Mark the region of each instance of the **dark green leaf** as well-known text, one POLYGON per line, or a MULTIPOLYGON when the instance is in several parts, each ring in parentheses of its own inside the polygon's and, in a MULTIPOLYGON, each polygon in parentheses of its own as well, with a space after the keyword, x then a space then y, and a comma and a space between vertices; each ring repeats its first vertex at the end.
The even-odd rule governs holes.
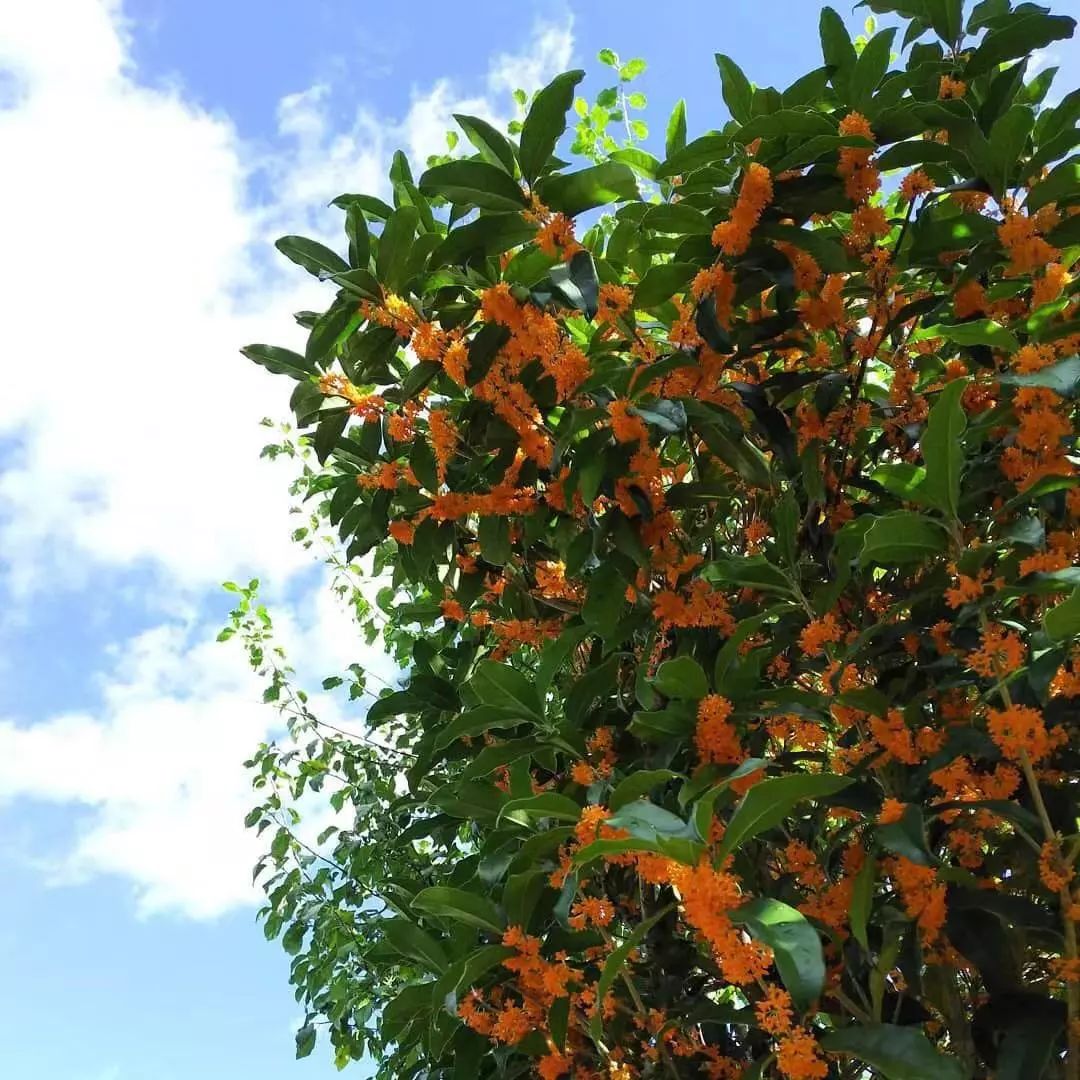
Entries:
POLYGON ((523 674, 508 665, 485 660, 478 665, 470 683, 482 703, 502 708, 518 710, 523 717, 541 720, 544 713, 543 704, 534 684, 523 674))
POLYGON ((251 344, 239 350, 247 358, 276 374, 286 374, 297 380, 307 380, 311 374, 316 373, 316 367, 303 356, 291 350, 275 346, 260 344, 251 344))
POLYGON ((419 187, 424 194, 443 197, 451 202, 465 204, 496 211, 510 211, 523 209, 529 204, 522 190, 513 177, 501 168, 483 161, 469 160, 457 160, 431 167, 420 177, 419 187))
POLYGON ((295 1039, 295 1057, 298 1060, 308 1057, 312 1052, 314 1048, 316 1040, 316 1029, 313 1024, 307 1023, 296 1032, 295 1039))
POLYGON ((850 87, 850 97, 854 107, 867 110, 872 97, 884 77, 889 65, 893 40, 895 36, 895 28, 889 28, 874 35, 863 49, 856 62, 851 74, 850 87))
POLYGON ((605 639, 612 636, 627 607, 625 592, 628 584, 614 565, 607 561, 590 575, 588 589, 582 611, 583 620, 605 639))
POLYGON ((1027 210, 1031 213, 1049 203, 1057 203, 1063 205, 1080 201, 1080 156, 1070 158, 1053 169, 1047 177, 1035 185, 1030 192, 1025 204, 1027 210))
POLYGON ((632 171, 627 165, 609 161, 573 173, 549 175, 537 184, 537 191, 541 199, 551 210, 561 212, 572 217, 585 211, 609 204, 638 198, 637 182, 632 171))
POLYGON ((485 161, 506 171, 511 177, 514 173, 515 165, 514 148, 508 139, 488 122, 480 118, 462 114, 454 114, 454 118, 469 140, 485 161))
POLYGON ((733 118, 740 123, 745 123, 749 120, 753 90, 749 81, 738 65, 729 57, 721 53, 715 53, 715 60, 721 74, 724 100, 733 118))
POLYGON ((698 269, 693 263, 667 263, 653 266, 648 270, 636 286, 634 303, 636 308, 643 310, 650 310, 669 300, 675 294, 686 290, 698 269))
POLYGON ((964 464, 963 436, 967 426, 967 417, 960 401, 967 384, 966 379, 956 379, 946 385, 931 409, 921 444, 926 470, 926 475, 919 492, 926 500, 943 511, 951 518, 957 518, 960 491, 960 479, 964 464))
POLYGON ((657 769, 655 770, 640 770, 632 773, 621 781, 615 788, 608 800, 609 809, 614 813, 626 805, 644 797, 653 789, 683 775, 667 769, 657 769))
POLYGON ((508 818, 520 824, 527 824, 532 820, 548 818, 575 822, 581 817, 581 807, 567 796, 554 792, 545 792, 541 794, 510 800, 504 805, 500 813, 500 818, 508 818))
POLYGON ((802 801, 829 797, 853 783, 852 778, 828 774, 798 773, 786 776, 764 779, 753 785, 738 804, 729 822, 716 857, 718 864, 735 851, 747 840, 778 825, 788 817, 793 809, 802 801))
POLYGON ((910 511, 899 511, 875 519, 865 535, 859 558, 862 564, 901 565, 920 561, 946 550, 947 535, 944 529, 930 518, 910 511))
POLYGON ((666 130, 665 149, 665 157, 670 158, 686 145, 686 107, 685 100, 680 99, 675 105, 670 116, 666 130))
POLYGON ((463 923, 499 935, 504 931, 504 921, 496 907, 489 900, 474 893, 451 887, 437 886, 424 889, 413 898, 412 905, 417 911, 463 923))
POLYGON ((292 261, 316 276, 327 273, 333 274, 348 271, 349 265, 341 257, 321 243, 304 237, 289 235, 276 240, 275 246, 292 261))
POLYGON ((1027 55, 1056 41, 1071 37, 1075 29, 1075 20, 1066 16, 1054 16, 1032 13, 1011 18, 1000 26, 990 29, 968 61, 964 71, 965 78, 969 80, 984 72, 992 70, 1005 61, 1027 55))
POLYGON ((1080 389, 1080 356, 1073 356, 1030 374, 1007 374, 1000 376, 998 381, 1003 384, 1025 387, 1042 387, 1049 388, 1062 397, 1073 398, 1080 389))
POLYGON ((370 256, 370 235, 362 208, 354 204, 348 207, 346 214, 346 231, 349 241, 349 262, 353 268, 367 268, 370 256))
POLYGON ((566 115, 573 102, 575 88, 584 77, 584 71, 574 70, 558 75, 536 95, 525 119, 520 136, 519 160, 523 177, 530 185, 542 173, 559 139, 566 129, 566 115))
MULTIPOLYGON (((629 956, 645 938, 654 925, 667 915, 671 909, 669 905, 638 924, 627 938, 611 952, 605 961, 597 986, 597 999, 602 1000, 611 988, 616 978, 620 975, 629 956)), ((590 1032, 594 1040, 599 1043, 602 1038, 603 1010, 597 1009, 590 1024, 590 1032)))
POLYGON ((433 973, 438 974, 445 970, 448 960, 445 950, 433 937, 407 919, 399 918, 386 921, 380 924, 384 936, 395 950, 420 962, 433 973))
POLYGON ((419 212, 414 206, 402 206, 393 212, 387 221, 379 238, 376 260, 376 271, 378 278, 394 291, 400 291, 405 282, 405 274, 419 221, 419 212))
POLYGON ((1065 641, 1080 636, 1080 587, 1065 600, 1046 612, 1043 618, 1044 629, 1050 640, 1056 642, 1065 641))
POLYGON ((666 697, 680 699, 700 699, 709 692, 708 682, 704 671, 696 661, 686 655, 662 662, 659 667, 653 680, 654 688, 666 697))
POLYGON ((824 986, 826 974, 821 941, 817 932, 802 913, 786 904, 770 898, 759 898, 741 906, 731 913, 732 922, 747 926, 754 938, 769 946, 773 951, 775 963, 781 979, 799 1012, 807 1011, 819 996, 824 986))
POLYGON ((967 1080, 969 1074, 956 1058, 939 1053, 919 1028, 887 1024, 866 1024, 829 1032, 820 1039, 821 1045, 827 1052, 847 1055, 879 1071, 885 1080, 967 1080))

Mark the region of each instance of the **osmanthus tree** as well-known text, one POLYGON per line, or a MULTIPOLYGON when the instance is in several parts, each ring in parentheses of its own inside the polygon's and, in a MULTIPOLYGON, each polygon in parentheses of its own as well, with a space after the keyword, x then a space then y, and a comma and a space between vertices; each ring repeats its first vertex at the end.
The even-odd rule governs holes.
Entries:
POLYGON ((1073 33, 1074 19, 1010 0, 868 0, 898 25, 853 43, 834 10, 821 12, 822 65, 781 90, 754 86, 730 57, 717 55, 729 122, 688 142, 682 103, 669 121, 664 160, 615 140, 640 63, 620 66, 621 83, 578 114, 578 165, 556 157, 583 71, 566 72, 534 96, 508 137, 477 117, 457 118, 467 143, 415 179, 401 154, 390 172, 393 200, 342 195, 348 255, 290 236, 280 250, 336 289, 325 312, 297 316, 310 331, 306 354, 255 344, 245 354, 294 382, 291 405, 320 463, 302 478, 318 528, 337 527, 343 576, 362 564, 383 586, 372 608, 357 594, 359 622, 386 643, 405 672, 397 688, 374 688, 353 668, 354 737, 321 721, 292 683, 252 589, 242 589, 233 622, 291 719, 296 742, 262 747, 252 762, 263 801, 248 819, 273 838, 263 863, 267 936, 282 935, 308 1021, 297 1037, 300 1055, 327 1037, 341 1063, 373 1057, 382 1077, 738 1077, 1028 1080, 1080 1076, 1078 753, 1080 594, 1077 263, 1080 253, 1080 92, 1046 106, 1053 70, 1025 77, 1031 53, 1073 33), (298 799, 338 816, 317 839, 298 829, 298 799))

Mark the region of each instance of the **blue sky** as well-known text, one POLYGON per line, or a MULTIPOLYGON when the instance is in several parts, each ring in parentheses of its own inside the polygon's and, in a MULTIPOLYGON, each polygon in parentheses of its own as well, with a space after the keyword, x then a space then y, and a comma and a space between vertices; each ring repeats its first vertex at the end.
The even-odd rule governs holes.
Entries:
MULTIPOLYGON (((819 63, 816 5, 807 0, 708 0, 656 19, 657 5, 627 0, 618 6, 499 3, 379 5, 341 0, 0 0, 0 203, 5 209, 0 348, 8 374, 0 398, 0 937, 0 1073, 12 1080, 266 1080, 337 1075, 321 1050, 303 1064, 292 1062, 292 1028, 300 1017, 287 983, 287 958, 255 926, 250 871, 258 846, 240 825, 250 801, 241 760, 274 724, 236 651, 212 641, 228 607, 219 582, 259 575, 295 662, 310 685, 362 655, 311 556, 290 545, 289 468, 259 461, 262 415, 284 416, 285 388, 237 355, 248 341, 298 342, 288 313, 324 303, 322 287, 272 259, 272 239, 286 231, 326 234, 336 224, 325 203, 342 190, 377 190, 393 148, 407 146, 419 171, 425 154, 439 151, 453 110, 509 118, 512 86, 534 87, 568 65, 588 68, 590 95, 605 84, 594 57, 601 46, 648 58, 649 116, 659 139, 675 97, 687 97, 691 136, 726 119, 712 53, 731 53, 757 84, 784 83, 819 63)), ((346 702, 321 701, 324 712, 352 720, 346 702)), ((1076 63, 1075 43, 1042 62, 1076 63)))

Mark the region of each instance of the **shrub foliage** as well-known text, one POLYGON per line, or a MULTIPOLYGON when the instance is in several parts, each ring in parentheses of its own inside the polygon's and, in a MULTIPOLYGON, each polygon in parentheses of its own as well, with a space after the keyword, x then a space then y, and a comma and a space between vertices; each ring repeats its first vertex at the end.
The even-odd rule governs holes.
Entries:
POLYGON ((280 251, 337 290, 325 312, 297 316, 310 333, 305 353, 252 344, 245 355, 295 382, 290 406, 318 461, 300 485, 344 546, 336 564, 370 641, 380 637, 403 671, 397 686, 377 688, 358 664, 348 678, 357 721, 334 728, 296 691, 252 586, 239 592, 233 623, 289 718, 294 741, 261 747, 251 763, 263 801, 247 819, 273 839, 262 863, 267 936, 282 935, 307 1021, 296 1040, 303 1056, 323 1033, 341 1065, 369 1055, 383 1077, 736 1077, 1026 1080, 1080 1075, 1077 702, 1080 697, 1080 476, 1076 444, 1080 330, 1072 269, 1080 256, 1080 92, 1046 105, 1053 70, 1026 77, 1031 54, 1073 34, 1074 19, 1008 0, 866 0, 894 25, 853 42, 833 9, 821 12, 822 65, 783 88, 755 87, 731 57, 716 56, 730 121, 689 141, 682 102, 668 122, 663 161, 643 149, 642 94, 626 89, 645 64, 601 54, 620 82, 577 110, 574 164, 558 158, 583 71, 565 72, 531 98, 506 135, 478 117, 457 117, 465 142, 417 177, 399 153, 390 172, 391 200, 343 194, 347 255, 300 236, 281 239, 280 251), (297 803, 338 815, 319 837, 306 833, 297 803), (355 576, 360 565, 379 591, 372 606, 355 576))

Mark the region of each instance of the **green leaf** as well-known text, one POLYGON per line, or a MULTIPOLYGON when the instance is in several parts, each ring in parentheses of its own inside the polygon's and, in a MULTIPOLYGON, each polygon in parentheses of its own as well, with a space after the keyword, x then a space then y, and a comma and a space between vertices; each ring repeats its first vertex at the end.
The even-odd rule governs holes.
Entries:
POLYGON ((1044 630, 1051 641, 1058 642, 1067 640, 1080 636, 1080 588, 1076 588, 1066 600, 1046 612, 1043 618, 1044 630))
POLYGON ((535 819, 554 818, 560 820, 577 822, 581 815, 581 807, 569 797, 555 792, 545 792, 534 796, 509 800, 503 807, 499 815, 500 819, 507 818, 523 825, 535 819))
POLYGON ((349 242, 349 261, 352 267, 359 268, 367 268, 370 256, 370 235, 365 217, 362 208, 356 204, 352 204, 347 208, 345 229, 349 242))
POLYGON ((934 30, 947 45, 954 46, 960 41, 963 29, 963 0, 922 0, 922 6, 934 30))
POLYGON ((540 176, 566 127, 567 120, 566 115, 572 104, 576 86, 584 77, 585 73, 581 70, 574 70, 557 75, 549 84, 538 92, 523 123, 519 141, 519 160, 523 178, 531 184, 540 176))
POLYGON ((660 166, 659 161, 652 155, 638 147, 625 147, 613 151, 609 157, 609 161, 623 164, 630 168, 636 174, 650 180, 655 180, 657 176, 657 170, 660 166))
POLYGON ((317 370, 314 364, 305 357, 289 349, 263 344, 251 344, 240 350, 244 356, 275 374, 285 374, 297 380, 306 380, 317 370))
POLYGON ((316 1029, 313 1024, 307 1023, 296 1032, 295 1039, 295 1057, 298 1060, 308 1057, 312 1052, 314 1048, 316 1040, 316 1029))
POLYGON ((590 575, 585 602, 582 609, 582 617, 587 625, 591 626, 600 636, 606 639, 612 636, 627 607, 626 593, 627 583, 613 563, 605 562, 590 575))
POLYGON ((1017 104, 1009 108, 994 124, 989 136, 990 160, 993 166, 993 175, 985 177, 990 183, 998 198, 1011 186, 1010 181, 1017 169, 1017 165, 1024 153, 1035 122, 1035 112, 1030 106, 1017 104))
POLYGON ((764 556, 742 557, 733 556, 728 558, 718 559, 706 565, 702 572, 707 581, 730 584, 761 591, 772 592, 787 596, 792 595, 791 583, 787 576, 764 556))
POLYGON ((931 409, 921 443, 926 472, 920 493, 926 500, 942 510, 951 518, 957 518, 960 493, 960 481, 964 463, 964 451, 963 436, 967 426, 967 417, 960 401, 967 384, 967 379, 956 379, 947 384, 931 409))
POLYGON ((526 196, 513 177, 501 168, 483 161, 469 160, 455 160, 429 168, 420 178, 419 188, 425 195, 440 196, 451 202, 472 205, 485 209, 499 211, 521 210, 529 204, 526 196))
POLYGON ((477 532, 477 536, 483 558, 494 565, 502 566, 511 560, 512 548, 509 519, 504 516, 485 515, 480 518, 477 532))
POLYGON ((282 945, 285 952, 292 956, 298 955, 302 947, 307 928, 306 924, 302 919, 293 922, 282 938, 282 945))
POLYGON ((731 153, 732 139, 729 135, 711 134, 699 137, 676 151, 665 160, 657 170, 657 177, 667 177, 686 174, 704 165, 725 162, 731 153))
POLYGON ((958 344, 965 346, 985 345, 1003 352, 1014 353, 1020 346, 1014 334, 999 323, 989 319, 975 319, 967 322, 949 325, 941 324, 923 328, 914 336, 918 339, 926 339, 936 337, 943 337, 958 344))
POLYGON ((817 932, 801 912, 786 904, 770 898, 759 898, 741 906, 730 914, 732 921, 747 926, 754 938, 769 946, 773 950, 775 962, 780 978, 800 1013, 808 1010, 821 994, 826 976, 821 940, 817 932))
POLYGON ((889 65, 895 28, 889 28, 878 33, 868 42, 859 56, 852 71, 850 83, 850 93, 851 103, 857 108, 864 110, 868 109, 874 93, 884 77, 889 65))
POLYGON ((922 866, 936 866, 938 862, 929 849, 924 818, 922 808, 916 804, 911 804, 906 807, 900 820, 889 824, 876 826, 875 834, 879 843, 890 852, 900 855, 922 866))
POLYGON ((614 813, 624 806, 646 796, 653 789, 674 779, 682 777, 682 774, 666 769, 639 770, 624 778, 614 789, 608 800, 609 809, 614 813))
POLYGON ((320 465, 325 463, 329 456, 334 450, 348 423, 350 414, 346 408, 337 413, 329 415, 318 424, 313 440, 313 446, 320 465))
MULTIPOLYGON (((597 985, 597 1000, 601 1002, 610 990, 615 980, 621 973, 628 957, 644 939, 651 928, 671 911, 672 905, 668 905, 637 925, 628 937, 612 951, 606 960, 597 985)), ((602 1038, 603 1010, 597 1008, 590 1023, 590 1033, 595 1042, 600 1043, 602 1038)))
POLYGON ((376 273, 379 279, 393 291, 398 292, 404 284, 409 255, 413 246, 419 219, 419 212, 415 206, 403 205, 390 215, 380 235, 376 257, 376 273))
POLYGON ((452 1017, 457 1015, 456 991, 460 986, 470 987, 484 974, 515 954, 515 949, 500 945, 487 945, 480 948, 466 957, 453 963, 438 980, 431 984, 433 997, 432 1008, 445 1009, 452 1017))
POLYGON ((739 66, 727 54, 715 53, 715 60, 721 74, 724 100, 728 107, 732 117, 741 124, 750 120, 750 110, 753 93, 751 84, 739 66))
POLYGON ((585 211, 616 202, 635 200, 639 197, 637 182, 631 169, 625 164, 610 161, 571 173, 550 175, 537 182, 537 194, 550 209, 573 217, 585 211))
POLYGON ((433 493, 438 490, 438 484, 437 463, 431 446, 425 438, 419 436, 414 439, 409 457, 409 463, 422 488, 433 493))
POLYGON ((845 1028, 825 1034, 819 1042, 827 1052, 847 1055, 879 1071, 885 1080, 967 1080, 969 1074, 956 1058, 939 1053, 919 1028, 887 1024, 867 1024, 845 1028))
POLYGON ((1080 156, 1074 156, 1055 167, 1046 178, 1035 184, 1028 196, 1025 205, 1030 213, 1049 203, 1056 203, 1063 205, 1080 201, 1080 156))
POLYGON ((451 745, 459 739, 483 734, 491 730, 513 728, 525 722, 520 710, 483 705, 456 715, 444 728, 440 729, 434 739, 433 750, 437 751, 451 745))
POLYGON ((997 377, 1001 384, 1025 387, 1046 387, 1062 397, 1073 398, 1080 389, 1080 356, 1073 356, 1030 374, 1007 374, 997 377))
POLYGON ((926 468, 907 462, 888 462, 877 467, 871 474, 870 479, 884 488, 890 493, 906 501, 923 502, 925 494, 923 490, 926 474, 926 468))
POLYGON ((1035 50, 1043 48, 1055 41, 1072 37, 1076 24, 1075 20, 1069 17, 1033 13, 1015 16, 1001 25, 989 30, 978 47, 971 56, 964 70, 964 79, 969 80, 985 72, 992 70, 1005 61, 1028 55, 1035 50))
POLYGON ((652 682, 656 690, 668 698, 697 700, 705 696, 709 693, 708 681, 701 665, 688 656, 679 656, 661 663, 652 682))
POLYGON ((291 260, 315 276, 340 273, 349 270, 349 264, 333 251, 317 241, 298 236, 289 235, 276 240, 275 247, 291 260))
POLYGON ((667 125, 665 143, 665 158, 670 158, 686 145, 686 133, 687 129, 686 112, 686 104, 684 99, 679 99, 674 106, 667 125))
POLYGON ((475 220, 453 229, 432 255, 432 267, 467 264, 477 260, 501 254, 533 238, 536 233, 536 226, 526 221, 519 212, 511 213, 483 214, 475 220))
POLYGON ((570 307, 582 312, 589 321, 594 318, 598 310, 599 283, 595 263, 589 250, 579 250, 566 262, 561 262, 552 268, 549 277, 554 293, 570 307))
POLYGON ((849 922, 853 935, 865 950, 869 951, 867 928, 875 889, 877 866, 873 852, 868 852, 863 864, 856 876, 852 894, 849 912, 849 922))
POLYGON ((876 518, 866 533, 859 557, 860 563, 864 565, 875 562, 884 565, 901 565, 913 562, 920 562, 929 557, 944 551, 947 545, 947 533, 938 523, 923 515, 909 511, 899 511, 876 518))
POLYGON ((482 703, 510 710, 516 710, 525 718, 542 720, 544 713, 543 703, 533 682, 523 674, 508 665, 485 659, 478 665, 469 683, 482 703))
POLYGON ((674 262, 650 267, 635 288, 634 301, 635 307, 642 310, 650 310, 670 300, 672 296, 686 290, 698 269, 694 264, 674 262))
POLYGON ((441 918, 447 918, 482 930, 501 935, 505 927, 504 921, 494 904, 485 898, 464 890, 450 887, 434 886, 422 890, 412 899, 412 906, 415 910, 441 918))
POLYGON ((750 788, 736 807, 729 822, 716 857, 717 863, 722 863, 727 856, 737 850, 744 842, 784 821, 798 803, 810 799, 818 799, 833 795, 851 784, 853 778, 829 774, 796 773, 791 775, 761 780, 750 788))
POLYGON ((418 961, 435 974, 439 974, 447 968, 448 958, 444 949, 431 935, 405 918, 396 918, 381 923, 380 928, 385 938, 396 951, 418 961))
POLYGON ((658 742, 684 738, 694 729, 694 714, 682 701, 673 701, 665 709, 659 710, 638 711, 634 715, 629 726, 630 732, 643 741, 658 742))
POLYGON ((848 75, 857 62, 857 54, 841 17, 833 8, 827 6, 822 9, 820 16, 819 31, 823 56, 826 65, 830 70, 830 80, 839 93, 845 94, 848 75))
POLYGON ((502 169, 511 176, 515 174, 515 156, 513 144, 500 132, 484 119, 464 114, 454 114, 454 119, 462 129, 471 143, 487 163, 502 169))

